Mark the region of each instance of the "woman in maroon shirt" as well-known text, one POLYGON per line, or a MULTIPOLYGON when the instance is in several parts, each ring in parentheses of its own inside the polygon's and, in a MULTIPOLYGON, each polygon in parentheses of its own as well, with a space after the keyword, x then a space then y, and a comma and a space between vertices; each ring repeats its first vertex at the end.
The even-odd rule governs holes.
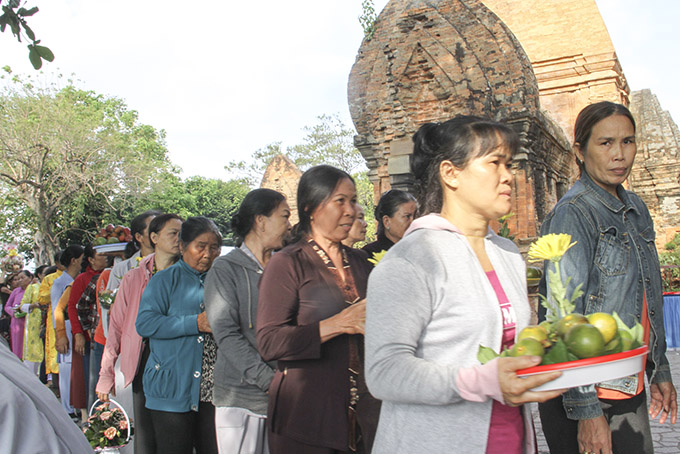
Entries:
POLYGON ((356 192, 354 182, 348 174, 330 166, 321 165, 311 168, 302 175, 298 188, 299 224, 294 228, 295 242, 273 255, 262 277, 258 302, 257 335, 258 348, 265 361, 278 360, 277 370, 269 390, 268 421, 271 454, 329 454, 351 452, 369 452, 377 420, 379 403, 368 394, 364 383, 362 367, 366 280, 371 268, 362 252, 344 246, 340 242, 347 237, 355 218, 356 192))

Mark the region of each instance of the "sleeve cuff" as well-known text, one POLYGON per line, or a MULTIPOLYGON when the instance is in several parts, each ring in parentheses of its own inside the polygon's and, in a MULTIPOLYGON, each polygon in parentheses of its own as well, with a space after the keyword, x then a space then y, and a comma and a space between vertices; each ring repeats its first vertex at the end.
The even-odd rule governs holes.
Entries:
POLYGON ((185 317, 184 323, 184 327, 185 335, 195 335, 199 333, 198 329, 197 320, 198 315, 190 315, 185 317))
POLYGON ((469 401, 478 402, 483 402, 491 398, 499 402, 504 403, 498 376, 498 358, 496 358, 486 364, 467 368, 459 369, 456 379, 456 385, 462 398, 469 401))

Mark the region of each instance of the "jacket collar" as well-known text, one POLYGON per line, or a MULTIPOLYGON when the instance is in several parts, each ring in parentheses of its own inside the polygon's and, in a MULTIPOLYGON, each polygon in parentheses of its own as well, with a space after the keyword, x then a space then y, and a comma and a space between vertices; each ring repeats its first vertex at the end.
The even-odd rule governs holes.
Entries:
POLYGON ((203 282, 207 273, 203 272, 203 273, 197 271, 191 267, 181 258, 177 261, 177 265, 180 269, 185 271, 195 276, 203 282))
POLYGON ((590 176, 584 171, 580 179, 580 180, 592 193, 598 200, 612 212, 627 211, 631 209, 639 213, 638 209, 631 201, 627 191, 620 185, 617 186, 617 193, 619 198, 615 197, 594 182, 590 176))

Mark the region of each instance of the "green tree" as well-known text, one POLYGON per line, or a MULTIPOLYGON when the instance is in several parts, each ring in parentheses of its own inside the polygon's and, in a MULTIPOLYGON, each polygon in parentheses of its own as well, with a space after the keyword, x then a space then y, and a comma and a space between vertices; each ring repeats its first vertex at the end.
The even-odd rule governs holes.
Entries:
POLYGON ((362 14, 359 18, 359 21, 364 31, 365 40, 370 41, 375 33, 377 16, 375 9, 373 0, 362 0, 362 14))
POLYGON ((249 161, 232 161, 225 168, 239 177, 246 179, 253 188, 258 185, 267 166, 276 155, 283 154, 289 158, 303 171, 315 165, 326 164, 342 169, 351 174, 366 170, 365 161, 358 150, 353 145, 354 130, 347 127, 342 121, 337 114, 332 115, 322 115, 317 117, 318 123, 312 126, 307 126, 302 129, 307 133, 302 143, 283 149, 280 142, 274 142, 259 149, 254 153, 249 161))
POLYGON ((11 75, 11 70, 6 67, 8 84, 0 92, 0 195, 6 197, 11 194, 13 203, 8 210, 19 210, 21 204, 25 206, 23 231, 34 234, 34 252, 39 263, 49 263, 58 245, 58 238, 79 228, 85 230, 108 214, 121 212, 131 205, 167 173, 176 171, 168 160, 164 131, 139 123, 137 112, 129 109, 122 100, 78 89, 70 81, 63 89, 52 85, 43 88, 36 85, 29 76, 27 80, 11 75))
POLYGON ((195 176, 190 177, 183 181, 177 176, 169 174, 164 176, 163 180, 142 197, 135 206, 129 209, 127 215, 130 219, 136 214, 151 209, 156 209, 170 213, 175 213, 185 218, 193 216, 206 216, 215 222, 223 235, 225 244, 233 244, 234 240, 230 225, 231 219, 238 209, 243 199, 250 189, 246 180, 232 180, 226 181, 195 176))
POLYGON ((34 7, 30 8, 20 7, 21 0, 8 0, 5 4, 0 0, 0 32, 4 32, 9 24, 10 30, 19 42, 22 42, 22 35, 25 40, 30 41, 28 45, 30 62, 36 70, 42 68, 42 59, 51 62, 54 60, 54 55, 49 48, 40 45, 41 40, 37 40, 34 32, 27 24, 26 17, 32 16, 38 12, 38 8, 34 7))

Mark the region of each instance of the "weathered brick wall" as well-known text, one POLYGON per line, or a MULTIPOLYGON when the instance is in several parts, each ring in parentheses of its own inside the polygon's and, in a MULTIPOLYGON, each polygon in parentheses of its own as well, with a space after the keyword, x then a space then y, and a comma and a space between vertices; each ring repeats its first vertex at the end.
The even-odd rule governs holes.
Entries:
POLYGON ((634 166, 629 179, 630 188, 640 196, 647 205, 654 221, 657 235, 657 247, 662 248, 680 229, 680 133, 669 113, 663 110, 656 96, 649 89, 633 92, 631 96, 631 110, 636 120, 637 132, 636 136, 638 152, 634 166))
POLYGON ((266 169, 260 187, 275 190, 285 195, 291 211, 290 223, 294 226, 299 220, 297 209, 297 187, 302 173, 296 165, 287 157, 283 155, 277 155, 270 163, 266 169))
POLYGON ((348 87, 350 111, 358 133, 354 142, 368 162, 370 180, 374 183, 376 197, 391 187, 410 189, 413 183, 408 164, 412 148, 410 137, 423 123, 448 120, 457 114, 471 114, 508 121, 521 134, 522 152, 516 158, 513 171, 515 195, 513 211, 516 215, 509 220, 510 231, 520 239, 535 237, 542 218, 569 182, 573 157, 564 134, 539 108, 538 87, 530 62, 516 38, 499 18, 477 0, 450 0, 435 2, 391 0, 377 19, 374 39, 363 42, 351 72, 348 87))
POLYGON ((583 107, 594 102, 607 100, 629 105, 629 89, 610 37, 594 0, 482 0, 512 31, 525 50, 532 64, 539 87, 541 107, 551 114, 571 141, 575 119, 583 107))

